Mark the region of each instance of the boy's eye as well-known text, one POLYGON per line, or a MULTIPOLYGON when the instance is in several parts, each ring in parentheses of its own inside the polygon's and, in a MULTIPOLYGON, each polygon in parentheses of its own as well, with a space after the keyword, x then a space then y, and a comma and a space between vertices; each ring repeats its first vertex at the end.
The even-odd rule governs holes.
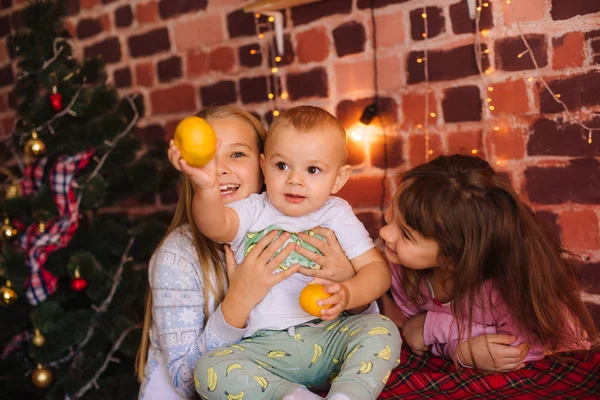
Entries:
POLYGON ((320 172, 320 169, 318 167, 310 166, 307 170, 309 174, 318 174, 316 173, 320 172))
POLYGON ((276 163, 276 168, 282 171, 286 170, 288 167, 285 163, 281 162, 277 162, 279 163, 276 163))
POLYGON ((403 229, 401 230, 403 238, 409 241, 411 241, 411 240, 405 229, 403 229))
POLYGON ((236 152, 231 155, 232 158, 238 158, 243 157, 246 155, 242 152, 236 152))

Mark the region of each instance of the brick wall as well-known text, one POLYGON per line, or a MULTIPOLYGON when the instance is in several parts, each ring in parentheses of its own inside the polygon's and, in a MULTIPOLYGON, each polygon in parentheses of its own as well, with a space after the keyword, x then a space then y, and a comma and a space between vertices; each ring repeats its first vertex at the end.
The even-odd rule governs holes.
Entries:
MULTIPOLYGON (((600 1, 587 0, 512 0, 516 17, 505 0, 484 0, 479 27, 483 54, 482 67, 490 71, 480 76, 475 60, 475 25, 469 17, 466 0, 375 0, 379 106, 386 135, 385 147, 381 127, 369 128, 361 141, 351 141, 348 158, 356 170, 341 195, 349 200, 375 237, 380 223, 379 205, 383 196, 386 203, 397 184, 397 173, 426 160, 425 125, 429 134, 429 156, 459 152, 480 154, 508 176, 546 224, 574 251, 585 258, 586 297, 600 322, 600 131, 594 131, 590 145, 587 132, 578 123, 600 129, 600 1), (528 40, 543 78, 570 110, 566 113, 542 84, 520 37, 521 30, 528 40), (429 108, 425 116, 427 87, 429 108), (421 16, 426 5, 427 20, 421 16), (426 22, 428 39, 423 39, 426 22), (427 48, 427 62, 422 61, 427 48)), ((205 105, 233 103, 255 112, 267 124, 272 118, 273 103, 266 90, 277 81, 281 87, 278 109, 306 103, 328 108, 352 131, 364 107, 374 98, 373 39, 369 0, 326 0, 285 11, 285 49, 276 78, 271 73, 271 59, 263 43, 272 38, 268 32, 262 41, 256 36, 253 16, 242 12, 243 0, 68 0, 70 16, 66 25, 74 38, 80 58, 102 54, 113 82, 124 93, 141 92, 148 108, 137 133, 151 141, 170 137, 177 122, 205 105)), ((8 96, 16 72, 0 42, 0 128, 7 135, 13 122, 8 96)), ((18 27, 24 0, 1 0, 0 33, 2 43, 12 27, 18 27)), ((173 206, 174 193, 168 193, 132 208, 130 212, 173 206)))

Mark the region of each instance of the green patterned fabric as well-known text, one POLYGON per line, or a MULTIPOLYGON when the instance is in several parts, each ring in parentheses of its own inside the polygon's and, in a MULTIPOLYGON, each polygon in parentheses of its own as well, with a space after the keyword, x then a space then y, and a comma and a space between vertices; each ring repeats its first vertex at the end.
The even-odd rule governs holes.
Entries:
MULTIPOLYGON (((315 269, 319 269, 322 267, 305 257, 294 251, 278 266, 277 270, 283 271, 292 266, 298 264, 306 268, 315 269)), ((244 256, 247 256, 250 251, 265 235, 274 230, 278 231, 280 235, 284 231, 276 226, 270 226, 259 232, 248 232, 244 239, 244 256)), ((297 233, 290 232, 291 236, 290 237, 275 255, 275 256, 290 243, 298 244, 314 253, 321 254, 319 250, 300 239, 297 233)), ((304 232, 325 242, 325 238, 313 232, 312 229, 304 232)))

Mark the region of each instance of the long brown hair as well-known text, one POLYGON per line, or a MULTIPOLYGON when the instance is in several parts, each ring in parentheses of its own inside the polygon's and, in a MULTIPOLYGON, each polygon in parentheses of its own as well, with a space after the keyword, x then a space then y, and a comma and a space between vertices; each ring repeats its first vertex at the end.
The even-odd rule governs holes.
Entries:
MULTIPOLYGON (((171 233, 184 224, 189 224, 191 231, 194 246, 199 258, 204 286, 204 321, 208 320, 209 312, 209 300, 212 296, 218 305, 225 296, 225 284, 227 277, 218 253, 219 245, 202 235, 193 222, 192 210, 193 186, 186 175, 182 173, 179 198, 172 221, 165 235, 156 248, 155 252, 160 248, 165 240, 171 233)), ((248 123, 255 133, 259 150, 262 152, 266 135, 266 131, 262 123, 250 113, 233 106, 207 107, 197 114, 208 121, 212 120, 233 118, 248 123)), ((149 342, 149 332, 152 320, 152 296, 149 288, 147 294, 143 329, 141 342, 136 359, 136 373, 139 383, 143 380, 149 342)))
MULTIPOLYGON (((469 339, 475 308, 493 311, 492 298, 484 299, 481 292, 485 282, 491 283, 501 295, 521 334, 542 344, 547 352, 584 347, 586 336, 591 340, 597 335, 594 322, 580 296, 581 284, 577 258, 561 246, 560 242, 537 221, 533 212, 519 197, 508 182, 496 173, 485 160, 472 156, 455 155, 439 157, 430 162, 416 167, 404 174, 399 192, 394 200, 394 205, 410 227, 439 245, 439 259, 450 268, 453 287, 453 310, 457 321, 468 321, 458 326, 460 337, 469 339)), ((430 271, 417 271, 402 267, 406 291, 411 300, 417 303, 421 301, 419 294, 422 280, 430 271)))

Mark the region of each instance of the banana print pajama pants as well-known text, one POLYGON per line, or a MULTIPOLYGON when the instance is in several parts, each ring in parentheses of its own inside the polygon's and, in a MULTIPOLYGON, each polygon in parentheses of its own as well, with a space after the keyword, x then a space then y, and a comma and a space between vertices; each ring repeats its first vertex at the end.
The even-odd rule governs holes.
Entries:
POLYGON ((342 393, 352 399, 361 400, 376 399, 383 389, 392 369, 399 364, 401 340, 398 330, 394 323, 386 317, 376 314, 347 316, 343 315, 332 321, 318 320, 282 331, 261 331, 237 344, 211 351, 202 356, 195 367, 195 386, 202 399, 250 400, 263 399, 279 399, 303 386, 315 391, 325 391, 329 389, 329 393, 342 393))

